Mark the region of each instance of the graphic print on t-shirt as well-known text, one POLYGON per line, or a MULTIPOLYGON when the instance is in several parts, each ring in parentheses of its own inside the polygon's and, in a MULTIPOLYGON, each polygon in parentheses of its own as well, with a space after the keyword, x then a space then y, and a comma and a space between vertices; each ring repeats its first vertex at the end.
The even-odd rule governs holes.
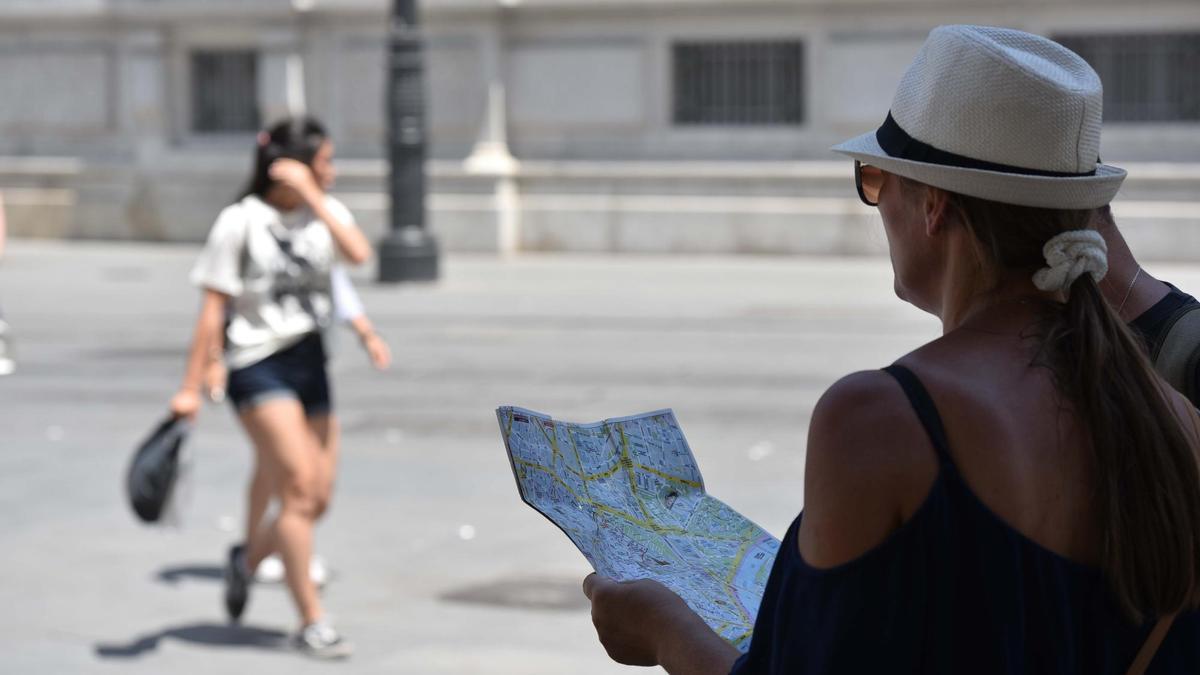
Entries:
MULTIPOLYGON (((192 274, 194 284, 229 296, 229 320, 226 331, 227 363, 231 369, 247 366, 293 344, 307 334, 328 327, 332 318, 332 288, 329 273, 336 260, 336 247, 328 227, 306 207, 282 213, 253 194, 222 210, 192 274)), ((334 198, 328 197, 327 207, 345 222, 354 223, 349 211, 334 198)))
POLYGON ((321 303, 322 307, 329 307, 331 293, 328 270, 323 273, 317 269, 311 261, 294 251, 291 238, 281 237, 271 226, 268 230, 283 256, 273 273, 270 295, 273 302, 280 305, 284 304, 288 298, 293 298, 318 327, 326 327, 329 321, 329 311, 319 311, 313 301, 321 303))

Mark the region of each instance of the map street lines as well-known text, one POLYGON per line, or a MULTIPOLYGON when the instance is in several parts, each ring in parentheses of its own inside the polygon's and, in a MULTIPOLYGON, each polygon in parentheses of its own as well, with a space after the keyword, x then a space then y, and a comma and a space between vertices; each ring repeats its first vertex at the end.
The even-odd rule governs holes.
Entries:
POLYGON ((700 471, 672 411, 666 410, 588 424, 563 423, 543 414, 516 407, 501 407, 496 411, 522 499, 564 531, 599 574, 618 580, 655 579, 674 591, 721 636, 744 652, 749 647, 755 616, 780 542, 756 525, 706 492, 700 471))

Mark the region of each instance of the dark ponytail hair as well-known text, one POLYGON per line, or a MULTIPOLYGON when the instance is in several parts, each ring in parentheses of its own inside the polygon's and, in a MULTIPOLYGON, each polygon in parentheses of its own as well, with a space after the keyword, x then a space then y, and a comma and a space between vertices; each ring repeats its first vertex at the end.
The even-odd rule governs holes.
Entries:
MULTIPOLYGON (((1040 331, 1040 344, 1034 364, 1050 369, 1056 386, 1088 434, 1094 455, 1095 503, 1102 533, 1100 565, 1123 610, 1135 621, 1198 606, 1197 583, 1200 579, 1200 469, 1192 443, 1153 369, 1143 345, 1108 304, 1092 276, 1083 273, 1070 287, 1066 303, 1048 303, 1040 331)), ((1058 210, 1008 205, 949 192, 949 206, 979 242, 982 262, 995 268, 1034 271, 1045 265, 1041 248, 1053 236, 1064 231, 1088 228, 1103 210, 1058 210)))
POLYGON ((269 175, 269 167, 273 161, 283 158, 293 159, 311 166, 318 149, 329 138, 324 126, 314 118, 305 116, 283 119, 258 135, 254 169, 252 175, 246 186, 241 193, 240 198, 253 195, 263 198, 273 183, 269 175))

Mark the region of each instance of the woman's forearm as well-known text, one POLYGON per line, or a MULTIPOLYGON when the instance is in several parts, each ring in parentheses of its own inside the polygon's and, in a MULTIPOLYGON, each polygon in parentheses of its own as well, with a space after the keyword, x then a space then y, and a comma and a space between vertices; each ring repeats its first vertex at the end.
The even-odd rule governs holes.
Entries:
POLYGON ((181 388, 196 391, 200 390, 206 368, 213 359, 220 359, 223 346, 223 329, 225 317, 226 296, 212 290, 205 290, 201 306, 194 329, 192 343, 181 388))
POLYGON ((687 621, 664 627, 665 633, 661 642, 658 656, 660 665, 671 675, 728 675, 740 652, 714 632, 703 620, 693 614, 687 621))
POLYGON ((360 340, 365 340, 376 332, 372 323, 365 314, 359 314, 348 321, 360 340))
POLYGON ((318 192, 305 197, 314 213, 329 229, 336 245, 348 261, 356 265, 361 264, 369 260, 372 254, 371 244, 361 230, 353 224, 344 222, 331 212, 326 203, 324 192, 318 192))
POLYGON ((390 367, 392 357, 390 349, 382 337, 377 334, 371 322, 364 313, 360 313, 348 321, 359 337, 362 346, 367 353, 373 365, 380 370, 385 370, 390 367))

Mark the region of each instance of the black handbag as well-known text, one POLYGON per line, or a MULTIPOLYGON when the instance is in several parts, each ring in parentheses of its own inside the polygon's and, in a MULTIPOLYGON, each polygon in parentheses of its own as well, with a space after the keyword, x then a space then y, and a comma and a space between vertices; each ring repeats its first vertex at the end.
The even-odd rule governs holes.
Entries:
POLYGON ((143 522, 153 523, 159 520, 176 484, 180 468, 180 452, 191 430, 191 424, 187 419, 172 415, 162 421, 138 447, 130 463, 126 479, 126 490, 132 509, 143 522))

